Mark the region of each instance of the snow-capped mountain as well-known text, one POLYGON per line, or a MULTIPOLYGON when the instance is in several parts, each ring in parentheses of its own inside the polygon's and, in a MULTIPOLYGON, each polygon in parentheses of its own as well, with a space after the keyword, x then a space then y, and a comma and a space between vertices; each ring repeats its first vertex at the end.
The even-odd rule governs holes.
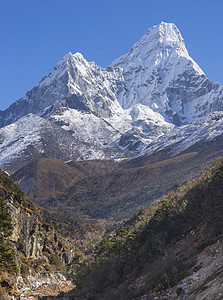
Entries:
POLYGON ((159 147, 152 146, 161 143, 175 132, 181 136, 182 140, 187 137, 186 128, 199 139, 201 135, 196 133, 196 128, 203 124, 209 130, 209 121, 202 123, 205 117, 209 118, 211 113, 223 110, 223 87, 219 84, 208 79, 200 68, 189 55, 180 32, 174 24, 161 22, 162 23, 149 29, 143 37, 135 43, 130 52, 115 60, 110 67, 104 69, 98 66, 93 62, 89 62, 79 53, 74 54, 68 53, 54 68, 49 75, 43 78, 34 88, 4 111, 0 111, 1 141, 0 149, 1 153, 0 167, 3 161, 8 163, 25 151, 29 145, 38 144, 34 153, 56 156, 47 150, 49 146, 45 147, 40 146, 40 131, 45 137, 45 128, 51 128, 50 134, 55 137, 56 132, 61 132, 57 136, 57 144, 64 147, 69 155, 65 155, 62 159, 67 160, 68 156, 73 158, 82 159, 99 157, 103 158, 108 157, 109 152, 125 158, 126 153, 118 152, 118 149, 127 150, 137 154, 143 151, 148 151, 150 145, 158 151, 159 147), (62 139, 63 133, 66 138, 62 139))
POLYGON ((154 111, 158 112, 165 117, 166 120, 178 125, 190 123, 207 114, 214 111, 223 109, 223 87, 219 84, 208 79, 199 67, 189 55, 180 32, 174 24, 169 24, 162 22, 160 25, 152 27, 132 48, 129 53, 115 60, 111 65, 123 68, 123 75, 125 83, 125 90, 118 94, 118 99, 123 108, 127 108, 132 107, 135 103, 140 103, 150 107, 154 111))
MULTIPOLYGON (((201 118, 197 121, 193 123, 178 127, 171 131, 167 134, 159 137, 147 146, 145 150, 140 154, 143 155, 149 156, 152 154, 165 150, 167 155, 171 157, 175 156, 183 152, 197 143, 204 142, 203 145, 207 142, 213 141, 216 137, 223 135, 223 112, 216 112, 212 114, 201 118)), ((222 156, 223 154, 223 148, 222 150, 222 156)))
POLYGON ((120 106, 117 100, 117 87, 119 83, 121 84, 120 75, 121 77, 120 71, 113 68, 106 70, 99 67, 93 62, 88 63, 83 56, 79 53, 74 54, 68 53, 54 68, 47 77, 44 77, 37 86, 36 86, 23 97, 14 103, 7 109, 1 113, 1 127, 9 124, 30 113, 36 114, 47 118, 51 114, 54 107, 57 103, 74 95, 77 96, 72 98, 70 105, 72 109, 78 109, 83 111, 92 112, 99 117, 109 117, 112 113, 112 111, 119 110, 120 106))
POLYGON ((33 160, 42 157, 53 157, 64 161, 75 160, 99 159, 122 158, 128 156, 127 152, 123 152, 116 148, 112 147, 100 147, 100 146, 90 142, 83 142, 76 137, 69 131, 65 130, 56 124, 34 114, 28 114, 27 116, 23 117, 17 121, 0 129, 0 149, 1 157, 0 162, 1 168, 12 170, 16 170, 33 160))

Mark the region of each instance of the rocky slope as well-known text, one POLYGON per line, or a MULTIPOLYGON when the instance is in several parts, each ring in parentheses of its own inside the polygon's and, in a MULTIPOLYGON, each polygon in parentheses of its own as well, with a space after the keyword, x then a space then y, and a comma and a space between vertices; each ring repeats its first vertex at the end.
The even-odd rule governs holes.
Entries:
MULTIPOLYGON (((187 131, 183 125, 204 122, 203 129, 211 133, 212 129, 209 125, 210 116, 213 112, 222 111, 223 87, 219 84, 208 79, 200 68, 189 55, 180 32, 174 24, 162 22, 148 30, 144 36, 133 46, 130 52, 117 59, 106 69, 100 68, 93 62, 89 62, 79 53, 74 54, 68 53, 38 85, 4 111, 0 111, 0 125, 1 157, 0 166, 9 169, 18 161, 17 169, 31 160, 43 156, 49 156, 65 160, 72 159, 113 158, 121 158, 126 157, 128 153, 119 151, 124 149, 136 154, 145 150, 151 142, 162 142, 162 138, 174 132, 181 135, 182 139, 187 137, 187 131), (15 134, 15 128, 19 128, 20 134, 15 134), (35 150, 27 154, 30 148, 35 150), (53 149, 49 144, 56 145, 53 149), (63 144, 67 145, 65 150, 63 144)), ((203 137, 194 130, 201 125, 197 124, 187 127, 194 134, 194 138, 198 141, 203 137)), ((216 131, 216 136, 221 133, 216 131)))
POLYGON ((82 265, 77 274, 77 283, 80 288, 80 299, 84 299, 84 292, 96 299, 199 299, 222 299, 222 268, 223 264, 220 252, 222 248, 222 215, 223 207, 222 203, 223 187, 223 158, 217 160, 209 168, 198 177, 190 179, 181 186, 176 186, 172 189, 161 199, 153 203, 148 210, 142 211, 123 223, 115 232, 106 234, 95 252, 94 260, 88 264, 82 265))
POLYGON ((4 223, 0 225, 1 243, 1 247, 0 256, 1 260, 0 271, 0 293, 4 299, 8 299, 6 294, 17 295, 32 292, 33 294, 35 289, 54 284, 63 285, 67 280, 66 269, 66 265, 70 264, 77 250, 71 243, 56 232, 52 225, 45 222, 40 209, 27 199, 18 186, 14 185, 12 179, 4 172, 0 170, 0 184, 1 214, 8 212, 10 217, 7 222, 11 221, 12 227, 11 233, 6 236, 4 223), (9 261, 8 253, 12 253, 15 264, 9 261), (5 270, 3 266, 7 266, 5 270), (11 267, 7 265, 10 263, 11 267))
POLYGON ((12 172, 18 170, 29 162, 42 157, 53 157, 65 161, 76 159, 78 160, 95 159, 101 159, 130 157, 130 155, 124 151, 119 150, 116 148, 97 145, 86 139, 86 142, 74 137, 72 133, 45 119, 33 114, 30 114, 11 124, 0 129, 1 149, 1 167, 12 172))
POLYGON ((218 138, 221 139, 223 131, 223 112, 215 112, 209 116, 200 118, 199 120, 191 124, 188 124, 177 128, 173 131, 169 133, 158 138, 145 148, 145 150, 139 155, 144 156, 149 156, 156 153, 160 151, 165 151, 169 157, 173 157, 187 151, 194 146, 200 144, 207 145, 208 148, 208 143, 218 138))
MULTIPOLYGON (((12 175, 14 179, 35 203, 43 207, 50 213, 77 220, 78 218, 85 219, 99 218, 104 220, 119 221, 132 215, 141 209, 149 206, 151 202, 161 196, 176 184, 180 184, 192 176, 198 176, 200 173, 213 158, 223 155, 223 140, 222 135, 212 140, 202 140, 201 142, 195 143, 181 153, 171 157, 171 154, 178 149, 169 140, 169 147, 163 142, 163 149, 155 153, 148 155, 146 151, 136 158, 128 160, 123 160, 119 162, 110 160, 71 161, 67 163, 55 159, 43 158, 28 164, 12 175)), ((218 123, 212 120, 213 124, 218 123)))

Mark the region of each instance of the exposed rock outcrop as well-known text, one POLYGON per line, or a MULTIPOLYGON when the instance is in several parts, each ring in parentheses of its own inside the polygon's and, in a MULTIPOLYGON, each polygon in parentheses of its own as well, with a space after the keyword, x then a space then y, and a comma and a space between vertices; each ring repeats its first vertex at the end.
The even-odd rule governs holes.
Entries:
POLYGON ((68 274, 66 271, 66 265, 72 262, 73 257, 77 249, 66 239, 56 232, 53 226, 45 222, 42 213, 41 209, 28 200, 18 187, 13 182, 11 178, 4 172, 0 170, 0 198, 5 204, 10 215, 13 228, 11 235, 7 238, 2 237, 13 255, 17 266, 15 269, 16 275, 13 275, 13 280, 10 284, 7 276, 7 272, 4 272, 6 277, 2 278, 1 265, 0 268, 0 283, 4 281, 8 283, 0 288, 1 295, 1 289, 11 291, 13 285, 14 294, 20 294, 25 290, 34 290, 43 286, 47 287, 49 285, 55 284, 59 285, 63 283, 67 280, 68 274))

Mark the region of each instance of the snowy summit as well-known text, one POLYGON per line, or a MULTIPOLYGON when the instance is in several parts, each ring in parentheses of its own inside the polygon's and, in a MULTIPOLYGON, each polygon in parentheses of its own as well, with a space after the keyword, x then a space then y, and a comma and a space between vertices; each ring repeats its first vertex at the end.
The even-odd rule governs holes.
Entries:
MULTIPOLYGON (((73 54, 69 52, 62 59, 53 69, 48 76, 44 77, 34 88, 4 111, 0 111, 0 132, 1 146, 0 151, 5 152, 1 162, 1 166, 10 162, 15 155, 20 156, 34 140, 36 145, 44 140, 44 124, 53 129, 60 128, 60 135, 65 132, 71 146, 66 149, 66 160, 69 156, 78 159, 96 158, 99 152, 101 157, 117 156, 118 151, 124 150, 137 154, 149 148, 150 142, 159 149, 159 141, 163 142, 163 138, 175 132, 180 134, 181 140, 184 135, 184 125, 200 124, 199 120, 203 120, 210 117, 212 113, 223 110, 223 87, 219 84, 208 79, 198 65, 189 55, 180 32, 175 24, 162 22, 160 24, 149 29, 141 39, 135 43, 129 52, 117 59, 106 69, 99 67, 93 62, 89 62, 79 53, 73 54), (16 127, 22 128, 22 117, 29 119, 32 124, 17 135, 16 127), (24 135, 33 136, 30 141, 19 142, 24 135), (78 141, 79 149, 75 142, 71 142, 72 139, 78 141), (15 125, 17 121, 19 124, 9 127, 10 123, 15 125)), ((40 156, 46 152, 42 143, 40 156)), ((125 157, 126 152, 119 152, 119 157, 125 157)), ((195 126, 190 125, 190 133, 195 126)), ((207 130, 210 122, 206 122, 207 130)), ((201 138, 200 133, 197 139, 201 138)))

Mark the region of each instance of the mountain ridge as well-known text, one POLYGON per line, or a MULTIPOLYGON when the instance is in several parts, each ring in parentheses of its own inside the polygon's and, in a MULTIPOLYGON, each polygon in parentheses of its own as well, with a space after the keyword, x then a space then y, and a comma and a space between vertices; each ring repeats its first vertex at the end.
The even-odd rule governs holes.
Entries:
MULTIPOLYGON (((34 88, 4 111, 0 111, 0 138, 1 142, 0 149, 2 154, 5 150, 5 140, 8 140, 10 145, 19 143, 6 135, 8 125, 19 121, 31 113, 46 121, 50 122, 52 128, 58 128, 65 135, 69 135, 70 145, 76 144, 76 147, 68 146, 71 159, 94 159, 99 152, 102 159, 114 157, 121 158, 128 157, 128 152, 137 155, 149 148, 152 144, 161 142, 157 149, 162 145, 162 137, 171 136, 172 132, 180 132, 184 139, 184 126, 194 124, 203 118, 209 118, 212 113, 223 110, 223 86, 208 79, 189 55, 180 32, 174 24, 162 22, 160 24, 149 29, 141 39, 135 43, 129 52, 117 59, 107 68, 101 68, 93 62, 89 62, 79 53, 73 54, 69 52, 58 62, 49 75, 43 78, 34 88), (91 152, 87 151, 91 144, 91 152)), ((12 161, 16 160, 16 156, 12 154, 7 165, 9 170, 12 161)), ((207 131, 211 129, 208 122, 204 121, 207 131)), ((4 160, 0 160, 0 167, 5 168, 4 160)), ((38 152, 31 159, 44 155, 38 152)), ((60 155, 55 152, 52 157, 58 158, 60 155)), ((19 146, 15 152, 23 151, 19 146)), ((195 138, 198 142, 200 138, 198 134, 195 138)), ((33 135, 32 128, 28 134, 33 135)), ((46 148, 45 156, 49 155, 46 148)), ((67 156, 61 159, 67 161, 67 156)), ((50 137, 44 136, 45 141, 50 137)), ((31 127, 35 128, 35 121, 31 127)), ((36 135, 38 140, 38 129, 36 135)))

